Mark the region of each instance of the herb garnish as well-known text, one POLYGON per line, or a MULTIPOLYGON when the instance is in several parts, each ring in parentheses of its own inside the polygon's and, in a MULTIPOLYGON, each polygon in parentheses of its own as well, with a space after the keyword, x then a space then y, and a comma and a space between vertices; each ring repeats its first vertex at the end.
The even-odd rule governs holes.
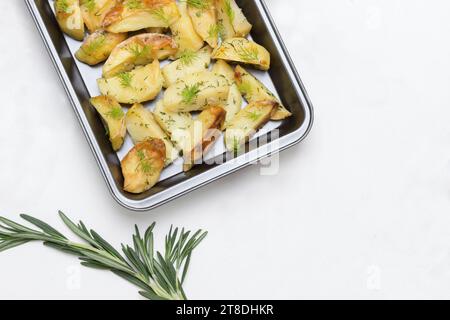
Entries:
POLYGON ((123 118, 124 114, 124 113, 121 107, 114 107, 114 108, 110 110, 107 114, 107 116, 115 120, 119 120, 123 118))
POLYGON ((130 73, 132 72, 123 72, 117 75, 118 79, 119 78, 121 86, 125 88, 130 87, 133 79, 133 74, 130 73))
POLYGON ((182 90, 181 95, 183 100, 182 101, 183 103, 188 104, 192 103, 194 100, 198 95, 200 91, 200 85, 201 84, 197 83, 191 86, 186 85, 186 87, 182 90))
POLYGON ((56 10, 59 12, 67 14, 71 14, 72 12, 72 10, 68 2, 68 0, 56 0, 55 7, 56 5, 56 10))
POLYGON ((34 241, 41 241, 47 246, 79 257, 83 266, 97 269, 108 270, 137 286, 141 289, 140 294, 147 299, 156 300, 183 300, 187 299, 182 286, 185 280, 193 250, 197 247, 208 233, 200 230, 193 234, 189 231, 171 228, 165 239, 165 250, 164 255, 154 249, 154 222, 142 236, 136 225, 133 237, 133 246, 122 245, 123 255, 93 230, 89 230, 82 221, 76 224, 61 212, 58 213, 65 224, 72 232, 85 241, 85 243, 77 243, 70 240, 58 231, 46 223, 28 215, 20 215, 24 219, 41 230, 32 229, 0 216, 0 252, 34 241))
POLYGON ((250 112, 248 111, 247 110, 246 115, 251 121, 255 122, 259 120, 261 116, 261 114, 256 112, 257 111, 250 112))
POLYGON ((124 2, 124 6, 129 9, 132 10, 137 9, 141 9, 143 8, 143 4, 141 0, 127 0, 124 2))
POLYGON ((148 56, 149 55, 151 51, 151 47, 149 45, 145 45, 135 44, 133 45, 128 47, 128 49, 133 55, 135 59, 137 59, 148 56))
POLYGON ((96 0, 83 0, 82 5, 84 5, 87 9, 90 12, 94 11, 96 7, 96 0))
POLYGON ((229 19, 231 23, 233 23, 235 18, 235 14, 232 7, 231 6, 230 0, 225 0, 224 3, 224 8, 225 12, 229 19))
POLYGON ((179 59, 182 65, 187 66, 192 65, 194 61, 198 58, 198 54, 195 52, 190 50, 186 50, 180 55, 179 59))
POLYGON ((224 30, 224 28, 222 24, 220 23, 215 24, 211 25, 208 31, 208 38, 212 39, 218 37, 219 37, 223 38, 224 30))
POLYGON ((165 13, 163 8, 161 7, 162 8, 158 8, 151 11, 151 14, 155 16, 158 19, 163 22, 167 25, 170 25, 170 22, 168 17, 166 13, 165 13))
POLYGON ((207 0, 185 0, 185 1, 189 7, 190 6, 199 9, 208 9, 210 5, 209 1, 207 0))
POLYGON ((153 167, 151 163, 147 158, 145 154, 144 150, 139 150, 137 153, 137 155, 139 159, 139 164, 136 170, 137 171, 141 171, 145 174, 149 174, 152 173, 153 169, 153 167))
POLYGON ((84 47, 81 49, 88 55, 90 55, 94 53, 104 45, 106 41, 106 37, 103 35, 99 35, 98 37, 93 40, 84 47))

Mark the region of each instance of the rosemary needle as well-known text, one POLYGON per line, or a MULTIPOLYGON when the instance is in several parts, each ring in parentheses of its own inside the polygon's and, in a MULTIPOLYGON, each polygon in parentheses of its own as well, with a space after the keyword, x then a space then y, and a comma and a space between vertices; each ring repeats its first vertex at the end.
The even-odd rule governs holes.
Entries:
POLYGON ((59 212, 60 217, 68 228, 86 243, 76 243, 71 241, 58 231, 43 221, 27 215, 20 215, 23 219, 32 224, 40 230, 32 229, 3 217, 0 217, 0 252, 25 244, 31 241, 42 241, 45 245, 64 252, 78 256, 83 266, 99 269, 108 270, 137 286, 141 289, 140 294, 147 299, 156 300, 183 300, 187 298, 182 287, 187 273, 193 250, 197 247, 208 233, 200 230, 193 234, 189 231, 171 228, 165 239, 165 248, 164 255, 154 249, 154 223, 141 235, 140 231, 136 225, 132 246, 122 244, 122 254, 106 241, 94 230, 88 230, 82 221, 77 224, 73 223, 64 213, 59 212))

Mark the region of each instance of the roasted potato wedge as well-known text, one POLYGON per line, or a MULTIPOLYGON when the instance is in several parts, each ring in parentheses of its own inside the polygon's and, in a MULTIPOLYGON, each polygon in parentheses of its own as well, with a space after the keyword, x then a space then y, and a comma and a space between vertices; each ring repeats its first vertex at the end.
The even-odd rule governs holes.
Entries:
POLYGON ((163 100, 165 109, 171 112, 188 112, 202 110, 211 105, 225 105, 228 98, 230 88, 230 84, 225 76, 206 71, 203 72, 191 74, 179 80, 165 91, 163 100))
POLYGON ((218 74, 224 75, 232 85, 231 85, 227 102, 224 106, 225 111, 227 112, 226 119, 223 129, 225 129, 227 125, 241 109, 243 100, 239 89, 235 83, 234 77, 235 75, 235 71, 229 64, 222 60, 218 60, 214 65, 211 71, 218 74))
POLYGON ((162 69, 162 73, 164 78, 164 87, 168 87, 172 85, 177 81, 181 79, 190 74, 199 72, 204 71, 209 67, 211 60, 211 48, 207 46, 201 50, 197 52, 189 51, 185 51, 179 58, 179 59, 167 65, 162 69))
POLYGON ((152 112, 148 110, 141 104, 136 104, 126 113, 126 127, 134 143, 137 144, 145 141, 151 138, 156 138, 160 139, 164 142, 166 151, 166 159, 165 161, 167 165, 173 162, 177 158, 179 157, 179 151, 174 146, 167 135, 156 121, 152 112))
POLYGON ((103 22, 103 26, 107 31, 115 33, 121 33, 140 30, 152 27, 168 27, 179 19, 180 15, 175 0, 123 0, 107 14, 103 22))
POLYGON ((98 112, 102 118, 107 128, 108 134, 113 148, 116 152, 122 147, 126 134, 125 118, 125 114, 122 109, 121 105, 113 97, 105 96, 98 96, 89 100, 93 106, 98 112))
POLYGON ((195 30, 190 17, 187 10, 187 6, 186 2, 180 2, 178 5, 181 16, 180 19, 170 26, 171 31, 174 39, 178 46, 178 51, 175 58, 179 57, 181 54, 187 51, 196 52, 202 48, 205 41, 199 36, 195 30))
POLYGON ((191 18, 194 28, 199 36, 205 41, 213 48, 215 48, 218 46, 219 36, 221 32, 221 25, 219 25, 217 20, 214 0, 202 0, 200 1, 187 1, 187 6, 189 15, 191 18))
POLYGON ((131 71, 121 73, 114 77, 110 78, 102 78, 97 80, 100 91, 103 95, 109 95, 115 97, 120 103, 133 104, 152 100, 156 98, 162 89, 163 80, 160 68, 159 60, 155 60, 154 62, 146 66, 141 66, 131 71))
POLYGON ((154 115, 155 119, 163 130, 170 136, 170 138, 178 148, 183 151, 189 149, 191 138, 191 129, 194 124, 193 116, 189 113, 175 112, 177 113, 170 112, 165 110, 162 101, 159 101, 156 106, 154 111, 154 115))
POLYGON ((77 40, 81 41, 84 39, 85 31, 84 23, 81 11, 79 0, 55 0, 54 5, 55 9, 56 19, 62 31, 71 37, 77 40))
POLYGON ((217 60, 215 64, 213 66, 212 70, 211 70, 213 73, 220 74, 226 77, 231 84, 235 81, 235 72, 233 68, 226 62, 223 60, 217 60))
POLYGON ((149 190, 159 181, 161 173, 165 165, 166 152, 164 142, 159 139, 151 139, 136 145, 126 156, 121 163, 122 171, 124 178, 124 190, 131 193, 136 194, 142 193, 149 190))
POLYGON ((215 0, 215 5, 217 18, 217 22, 221 27, 221 34, 220 34, 222 41, 227 39, 236 37, 236 33, 232 23, 235 17, 234 12, 231 6, 230 0, 215 0))
POLYGON ((265 48, 258 44, 252 41, 248 40, 244 38, 231 38, 222 42, 221 46, 215 49, 213 53, 213 59, 221 59, 229 61, 244 63, 252 66, 258 69, 266 71, 270 69, 270 54, 265 48))
POLYGON ((225 0, 225 6, 227 14, 230 16, 230 19, 237 37, 240 37, 244 38, 251 32, 252 26, 248 21, 241 9, 236 3, 235 0, 225 0))
POLYGON ((225 135, 225 143, 228 150, 238 153, 242 145, 250 139, 256 132, 258 130, 268 122, 274 110, 279 105, 275 102, 270 100, 259 101, 253 102, 248 105, 237 114, 232 121, 228 124, 225 135))
POLYGON ((106 15, 117 5, 118 1, 116 0, 80 0, 82 16, 85 24, 90 33, 92 33, 102 28, 103 21, 106 15))
POLYGON ((224 123, 226 115, 226 111, 222 107, 216 106, 211 106, 204 110, 199 116, 192 129, 191 137, 193 137, 190 151, 184 152, 184 161, 183 170, 186 172, 192 169, 192 167, 198 163, 209 151, 221 134, 221 129, 224 123))
POLYGON ((89 65, 96 65, 106 60, 109 56, 115 47, 126 39, 127 35, 125 34, 115 34, 107 32, 103 30, 97 30, 91 34, 87 37, 82 45, 75 55, 78 60, 85 63, 89 65))
POLYGON ((282 120, 291 116, 292 114, 284 107, 276 96, 265 87, 263 83, 262 83, 250 73, 240 66, 237 66, 235 70, 235 80, 237 84, 239 89, 246 100, 250 103, 257 101, 264 100, 271 100, 277 102, 278 105, 271 118, 271 120, 282 120))
POLYGON ((122 72, 130 71, 135 67, 141 65, 146 65, 152 62, 156 59, 163 60, 176 53, 177 51, 177 46, 172 37, 160 34, 149 34, 147 33, 134 36, 118 45, 113 51, 103 67, 103 77, 108 78, 112 77, 122 72))

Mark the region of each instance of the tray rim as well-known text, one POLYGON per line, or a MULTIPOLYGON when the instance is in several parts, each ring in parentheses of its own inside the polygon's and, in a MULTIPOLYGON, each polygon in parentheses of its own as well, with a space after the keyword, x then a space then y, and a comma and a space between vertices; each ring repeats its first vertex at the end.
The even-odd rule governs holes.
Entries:
POLYGON ((101 152, 91 128, 89 127, 80 103, 77 98, 73 85, 65 71, 55 47, 51 42, 49 34, 38 11, 34 0, 24 0, 39 32, 49 55, 61 81, 87 141, 99 167, 110 193, 117 203, 126 209, 137 212, 148 212, 169 202, 185 195, 262 160, 296 145, 303 141, 311 132, 314 122, 314 108, 309 96, 277 27, 264 0, 253 0, 262 9, 263 17, 271 32, 282 58, 284 64, 287 68, 293 85, 299 94, 305 108, 305 119, 300 128, 276 140, 249 152, 241 156, 217 166, 207 171, 178 184, 167 191, 171 191, 169 196, 158 194, 142 200, 134 201, 123 196, 117 189, 113 178, 108 169, 108 165, 101 156, 101 152), (269 149, 265 153, 259 154, 262 149, 269 149))

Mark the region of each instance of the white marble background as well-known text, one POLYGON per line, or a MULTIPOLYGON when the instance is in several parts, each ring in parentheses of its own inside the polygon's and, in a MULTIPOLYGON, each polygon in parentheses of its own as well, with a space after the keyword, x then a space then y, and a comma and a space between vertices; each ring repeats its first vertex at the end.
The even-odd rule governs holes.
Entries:
MULTIPOLYGON (((134 224, 144 227, 154 221, 158 222, 158 235, 162 237, 172 223, 190 228, 206 228, 211 234, 194 255, 186 290, 190 298, 268 298, 450 298, 450 43, 449 1, 442 0, 267 0, 268 4, 305 83, 316 108, 316 124, 308 140, 299 146, 282 153, 280 172, 275 176, 260 176, 260 167, 253 166, 147 214, 134 214, 118 206, 110 196, 61 85, 23 2, 19 0, 0 1, 2 40, 0 55, 0 90, 2 100, 0 134, 0 213, 14 219, 20 213, 30 213, 64 230, 55 212, 59 209, 95 228, 113 243, 128 242, 134 224)), ((137 299, 137 289, 108 273, 78 267, 76 260, 35 243, 0 254, 0 298, 48 298, 71 299, 92 298, 137 299)))

